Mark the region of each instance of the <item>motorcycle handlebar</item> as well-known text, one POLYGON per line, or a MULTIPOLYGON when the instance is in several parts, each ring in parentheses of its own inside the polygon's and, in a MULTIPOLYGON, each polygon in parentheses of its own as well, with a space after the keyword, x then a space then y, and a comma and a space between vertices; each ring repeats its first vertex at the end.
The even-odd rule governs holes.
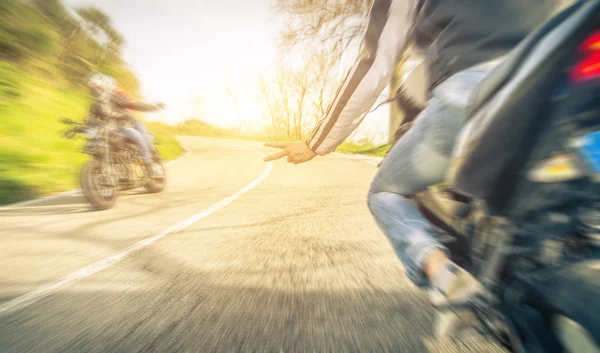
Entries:
POLYGON ((62 123, 68 125, 78 125, 80 124, 76 122, 69 118, 64 118, 60 120, 61 122, 62 123))
POLYGON ((65 132, 64 135, 66 138, 71 139, 78 133, 81 133, 85 132, 83 126, 78 126, 74 128, 65 132))
POLYGON ((76 132, 77 131, 71 130, 70 130, 66 132, 65 131, 64 135, 66 138, 71 139, 75 136, 76 132))

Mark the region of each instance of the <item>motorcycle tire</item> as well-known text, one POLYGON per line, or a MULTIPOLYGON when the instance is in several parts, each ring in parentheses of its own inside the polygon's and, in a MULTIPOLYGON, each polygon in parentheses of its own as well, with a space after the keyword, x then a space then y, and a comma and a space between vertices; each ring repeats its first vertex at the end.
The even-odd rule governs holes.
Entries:
POLYGON ((95 177, 101 170, 101 161, 93 160, 85 164, 82 168, 80 174, 80 184, 85 200, 97 210, 106 210, 112 208, 116 202, 118 195, 118 191, 116 186, 101 185, 99 181, 95 177), (101 192, 100 188, 102 188, 104 193, 101 192))

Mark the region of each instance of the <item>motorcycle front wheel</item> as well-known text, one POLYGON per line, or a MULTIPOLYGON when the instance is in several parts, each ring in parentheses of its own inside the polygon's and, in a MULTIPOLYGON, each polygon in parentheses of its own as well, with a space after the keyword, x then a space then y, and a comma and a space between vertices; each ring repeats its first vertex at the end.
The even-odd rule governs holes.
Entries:
POLYGON ((116 202, 118 194, 117 189, 115 185, 105 185, 102 180, 102 176, 101 163, 95 159, 85 164, 82 168, 80 175, 80 184, 85 200, 98 210, 104 210, 112 208, 116 202))

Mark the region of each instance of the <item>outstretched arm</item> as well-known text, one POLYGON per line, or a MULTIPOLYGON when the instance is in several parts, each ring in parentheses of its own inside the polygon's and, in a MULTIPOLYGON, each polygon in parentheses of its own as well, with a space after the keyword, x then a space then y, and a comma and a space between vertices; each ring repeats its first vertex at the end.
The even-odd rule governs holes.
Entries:
POLYGON ((123 108, 130 109, 143 112, 148 112, 157 111, 163 108, 164 108, 164 104, 154 104, 142 102, 127 101, 122 103, 121 102, 120 107, 123 108))
POLYGON ((306 143, 311 150, 320 155, 330 153, 350 135, 359 125, 392 78, 396 67, 407 45, 414 24, 415 0, 375 0, 371 9, 367 26, 363 39, 363 54, 357 59, 337 93, 333 102, 329 107, 326 114, 313 131, 312 135, 306 143))
POLYGON ((286 157, 289 163, 299 164, 313 159, 317 154, 324 155, 331 152, 349 136, 360 124, 378 97, 389 83, 402 54, 406 48, 413 25, 413 19, 416 8, 416 0, 375 0, 370 10, 366 29, 363 39, 363 51, 347 75, 325 115, 313 130, 311 137, 306 141, 299 141, 287 143, 274 143, 265 145, 282 149, 282 151, 266 157, 265 162, 286 157))
POLYGON ((166 106, 162 103, 154 104, 137 101, 137 102, 133 100, 124 94, 114 94, 112 100, 113 104, 117 105, 120 109, 127 109, 134 110, 142 112, 150 112, 159 110, 164 108, 166 106))

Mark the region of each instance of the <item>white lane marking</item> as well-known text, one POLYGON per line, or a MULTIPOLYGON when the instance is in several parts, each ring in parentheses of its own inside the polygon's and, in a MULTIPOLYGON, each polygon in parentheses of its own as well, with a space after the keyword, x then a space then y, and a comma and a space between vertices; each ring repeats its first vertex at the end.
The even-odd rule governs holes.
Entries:
MULTIPOLYGON (((128 256, 146 247, 171 234, 178 232, 211 215, 227 206, 258 185, 268 177, 272 170, 273 165, 270 161, 261 175, 250 183, 233 194, 225 198, 206 209, 176 224, 165 229, 161 232, 153 236, 138 242, 119 253, 103 259, 70 274, 57 281, 9 301, 0 306, 0 316, 22 309, 74 283, 86 278, 107 268, 121 261, 128 256)), ((234 146, 236 147, 249 150, 263 157, 267 155, 248 147, 242 146, 234 146)))
MULTIPOLYGON (((0 206, 0 211, 8 211, 17 209, 28 206, 34 205, 41 202, 48 201, 66 196, 77 195, 81 194, 81 189, 76 189, 74 190, 68 191, 60 193, 39 198, 17 203, 7 205, 3 206, 0 206)), ((165 163, 165 166, 168 166, 180 161, 189 155, 190 155, 191 151, 183 145, 182 147, 186 153, 174 160, 165 163)))

